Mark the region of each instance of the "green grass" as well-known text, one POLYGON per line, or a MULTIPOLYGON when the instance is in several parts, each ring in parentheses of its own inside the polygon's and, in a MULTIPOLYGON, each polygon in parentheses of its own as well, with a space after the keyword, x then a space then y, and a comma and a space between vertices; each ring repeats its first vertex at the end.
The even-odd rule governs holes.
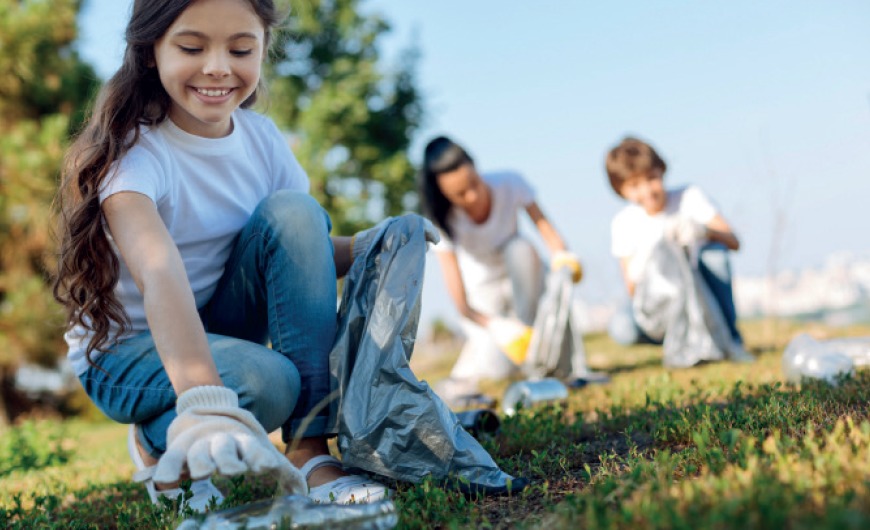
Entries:
MULTIPOLYGON (((792 325, 757 322, 744 325, 750 348, 760 357, 753 365, 713 364, 677 371, 663 370, 658 347, 620 348, 601 335, 586 338, 591 366, 612 373, 612 383, 573 391, 568 402, 526 411, 503 421, 501 434, 482 441, 506 472, 532 479, 531 488, 510 498, 469 499, 431 484, 400 485, 396 498, 401 528, 716 528, 868 528, 870 519, 870 372, 864 371, 834 387, 812 382, 798 387, 782 384, 780 363, 783 346, 798 328, 792 325)), ((143 487, 128 481, 134 469, 125 452, 125 427, 105 422, 45 421, 23 425, 0 442, 0 528, 173 528, 179 520, 175 506, 151 507, 143 487)), ((231 506, 269 494, 271 485, 249 480, 222 481, 231 506)), ((416 370, 433 381, 447 373, 452 357, 414 359, 416 370)), ((817 335, 869 335, 870 327, 829 330, 809 327, 817 335)), ((500 395, 507 382, 486 385, 492 395, 500 395)))

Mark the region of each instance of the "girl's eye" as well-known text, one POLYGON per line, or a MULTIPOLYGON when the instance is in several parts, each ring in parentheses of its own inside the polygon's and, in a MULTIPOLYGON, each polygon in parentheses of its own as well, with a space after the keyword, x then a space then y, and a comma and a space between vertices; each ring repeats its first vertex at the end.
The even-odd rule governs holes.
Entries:
POLYGON ((183 53, 192 55, 202 51, 202 49, 193 47, 179 46, 179 47, 183 53))
POLYGON ((248 49, 244 50, 232 50, 231 53, 233 55, 239 57, 250 55, 253 51, 251 49, 248 49))

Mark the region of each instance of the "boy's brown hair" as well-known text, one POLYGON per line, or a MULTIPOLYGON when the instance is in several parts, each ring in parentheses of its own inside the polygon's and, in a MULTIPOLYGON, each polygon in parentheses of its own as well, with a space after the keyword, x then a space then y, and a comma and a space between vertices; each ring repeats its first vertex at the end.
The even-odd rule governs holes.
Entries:
POLYGON ((650 145, 633 137, 625 137, 620 144, 612 148, 607 154, 605 165, 611 186, 618 195, 622 196, 620 191, 624 182, 637 175, 644 175, 656 169, 660 169, 663 174, 666 170, 666 163, 650 145))

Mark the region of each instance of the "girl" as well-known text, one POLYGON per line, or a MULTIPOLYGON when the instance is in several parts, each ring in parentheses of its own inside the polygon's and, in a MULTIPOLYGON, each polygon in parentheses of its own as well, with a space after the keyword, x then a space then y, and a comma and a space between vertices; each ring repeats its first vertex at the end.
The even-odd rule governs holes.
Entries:
POLYGON ((468 339, 449 377, 438 389, 443 399, 456 405, 480 398, 476 386, 481 378, 505 378, 513 373, 524 350, 544 286, 544 276, 541 260, 531 243, 518 234, 519 209, 525 210, 539 231, 548 249, 552 252, 551 268, 570 266, 575 283, 581 279, 581 267, 578 258, 567 251, 563 240, 535 202, 534 192, 526 181, 517 173, 478 173, 472 159, 464 149, 446 137, 437 137, 426 145, 420 180, 422 200, 425 212, 441 230, 442 242, 435 246, 449 293, 462 317, 462 327, 468 339))
POLYGON ((127 45, 122 67, 104 86, 88 123, 71 148, 66 161, 61 194, 61 251, 54 295, 66 306, 71 326, 66 335, 70 359, 89 397, 111 418, 130 425, 129 451, 154 503, 162 495, 176 498, 183 471, 193 479, 191 507, 202 512, 211 497, 222 498, 208 478, 211 474, 277 471, 286 487, 309 489, 311 498, 325 502, 372 501, 389 494, 384 486, 344 473, 339 462, 329 455, 324 434, 327 408, 316 406, 328 395, 328 355, 336 330, 336 277, 344 274, 352 262, 352 238, 329 238, 330 219, 308 194, 309 182, 274 123, 248 109, 256 99, 271 32, 280 19, 271 0, 135 0, 126 33, 127 45), (284 458, 265 434, 280 427, 285 442, 302 438, 284 458))

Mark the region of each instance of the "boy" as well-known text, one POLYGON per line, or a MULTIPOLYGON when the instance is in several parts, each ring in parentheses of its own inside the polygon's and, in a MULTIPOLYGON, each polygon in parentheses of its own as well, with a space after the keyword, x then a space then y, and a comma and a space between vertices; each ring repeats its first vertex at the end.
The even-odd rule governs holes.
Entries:
MULTIPOLYGON (((755 359, 742 347, 743 340, 737 328, 728 251, 739 251, 740 243, 730 226, 700 189, 694 185, 665 190, 663 182, 666 164, 649 144, 627 136, 621 143, 609 151, 606 158, 606 170, 613 190, 630 203, 614 217, 611 228, 612 236, 612 252, 619 260, 624 280, 630 296, 634 297, 636 288, 643 275, 655 246, 665 238, 687 249, 690 255, 697 256, 699 272, 721 310, 733 343, 727 354, 731 361, 750 362, 755 359)), ((638 325, 631 306, 619 310, 611 321, 609 331, 612 338, 621 344, 662 343, 649 337, 638 325)))

